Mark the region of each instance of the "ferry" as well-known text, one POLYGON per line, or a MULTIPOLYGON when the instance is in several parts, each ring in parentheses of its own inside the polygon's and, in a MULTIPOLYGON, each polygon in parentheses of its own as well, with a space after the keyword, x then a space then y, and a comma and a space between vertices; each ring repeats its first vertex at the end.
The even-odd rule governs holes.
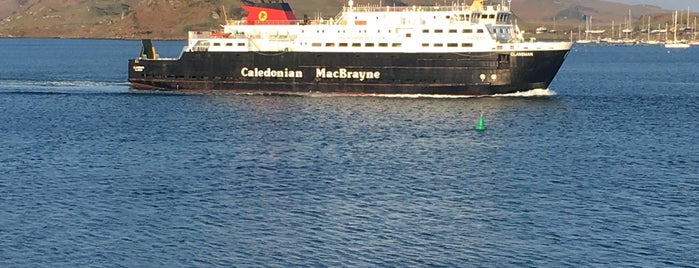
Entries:
POLYGON ((226 20, 219 31, 189 31, 187 43, 177 58, 159 58, 151 40, 144 38, 140 56, 129 60, 128 80, 134 90, 221 90, 242 93, 277 94, 305 94, 309 93, 360 94, 490 95, 522 92, 534 89, 547 89, 562 65, 572 46, 572 42, 525 40, 510 8, 510 2, 486 3, 482 0, 473 0, 471 4, 463 3, 429 6, 398 6, 356 5, 350 0, 334 18, 298 18, 289 4, 281 0, 262 0, 258 2, 243 0, 242 8, 249 13, 241 20, 226 20))

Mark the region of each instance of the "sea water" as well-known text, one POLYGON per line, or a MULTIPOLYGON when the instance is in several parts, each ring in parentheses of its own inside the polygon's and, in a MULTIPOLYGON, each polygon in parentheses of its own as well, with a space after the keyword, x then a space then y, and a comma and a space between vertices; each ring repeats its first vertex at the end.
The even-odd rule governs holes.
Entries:
MULTIPOLYGON (((0 203, 0 267, 178 267, 316 266, 577 267, 695 267, 699 261, 699 96, 699 47, 670 51, 660 46, 616 47, 574 46, 550 89, 533 94, 475 98, 304 96, 268 96, 202 93, 193 94, 131 91, 127 82, 127 60, 140 52, 139 41, 52 39, 0 39, 0 203), (483 112, 488 130, 475 132, 474 127, 483 112)), ((177 57, 185 41, 154 42, 161 56, 177 57)))

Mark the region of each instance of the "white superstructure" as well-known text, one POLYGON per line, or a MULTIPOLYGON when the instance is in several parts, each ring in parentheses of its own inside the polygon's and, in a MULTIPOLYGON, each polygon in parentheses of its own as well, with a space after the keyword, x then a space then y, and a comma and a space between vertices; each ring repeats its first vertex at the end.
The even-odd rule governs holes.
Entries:
POLYGON ((399 52, 403 53, 434 52, 530 51, 535 50, 553 50, 570 49, 571 42, 545 42, 525 41, 508 5, 483 5, 481 0, 476 0, 470 5, 460 3, 449 6, 354 6, 351 0, 338 15, 332 18, 274 21, 264 19, 268 15, 260 16, 261 20, 251 23, 249 19, 236 21, 228 20, 222 32, 190 31, 186 50, 193 51, 226 52, 331 52, 399 52))

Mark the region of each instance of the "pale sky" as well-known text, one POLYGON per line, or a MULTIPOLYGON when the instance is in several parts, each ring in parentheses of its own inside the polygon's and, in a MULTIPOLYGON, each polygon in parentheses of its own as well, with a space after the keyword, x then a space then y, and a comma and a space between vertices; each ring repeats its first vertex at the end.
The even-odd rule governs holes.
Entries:
POLYGON ((688 7, 695 12, 699 12, 699 0, 607 0, 607 1, 624 3, 631 4, 648 4, 658 6, 665 9, 670 10, 684 10, 686 11, 688 7))

